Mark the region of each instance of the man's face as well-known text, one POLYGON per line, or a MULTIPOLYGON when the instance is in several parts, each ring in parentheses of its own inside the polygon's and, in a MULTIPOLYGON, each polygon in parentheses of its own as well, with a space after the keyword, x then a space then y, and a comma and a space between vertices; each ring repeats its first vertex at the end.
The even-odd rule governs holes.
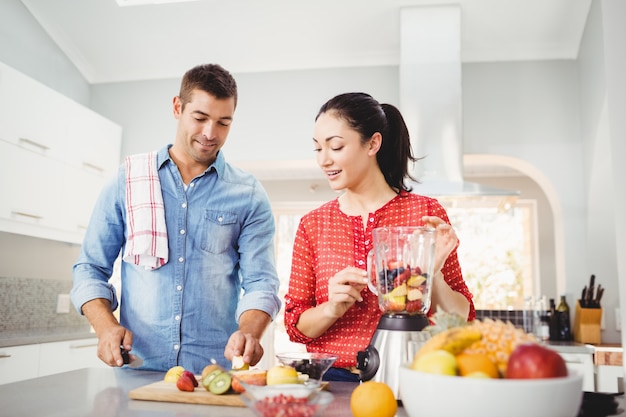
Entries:
POLYGON ((196 162, 208 166, 215 161, 218 152, 225 142, 229 132, 235 109, 235 99, 231 97, 226 99, 217 99, 203 90, 194 90, 191 95, 191 101, 186 104, 183 109, 182 103, 179 97, 174 97, 174 115, 178 122, 177 134, 175 146, 196 162))

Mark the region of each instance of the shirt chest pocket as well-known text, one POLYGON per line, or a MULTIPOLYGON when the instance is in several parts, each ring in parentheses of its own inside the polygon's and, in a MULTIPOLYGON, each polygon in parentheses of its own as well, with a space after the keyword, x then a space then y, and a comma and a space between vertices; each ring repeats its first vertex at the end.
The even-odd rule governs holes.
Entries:
POLYGON ((235 247, 239 233, 239 226, 236 213, 210 210, 206 210, 203 225, 203 234, 201 248, 205 251, 216 254, 224 252, 231 248, 235 247))

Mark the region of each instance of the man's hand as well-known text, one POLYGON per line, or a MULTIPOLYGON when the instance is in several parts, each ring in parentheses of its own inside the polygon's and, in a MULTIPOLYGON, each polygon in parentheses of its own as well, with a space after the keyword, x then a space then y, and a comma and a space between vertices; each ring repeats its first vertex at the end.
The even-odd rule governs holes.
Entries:
POLYGON ((94 329, 98 339, 98 344, 97 355, 106 365, 120 367, 124 365, 120 347, 122 346, 125 350, 130 352, 132 348, 132 332, 120 325, 110 310, 110 301, 103 299, 95 299, 85 303, 82 307, 82 311, 94 329))
POLYGON ((230 361, 237 356, 243 356, 244 362, 252 366, 256 365, 262 358, 264 351, 260 343, 260 340, 265 330, 271 321, 271 317, 265 312, 258 310, 247 310, 240 316, 239 323, 239 330, 231 335, 225 347, 224 356, 230 361))

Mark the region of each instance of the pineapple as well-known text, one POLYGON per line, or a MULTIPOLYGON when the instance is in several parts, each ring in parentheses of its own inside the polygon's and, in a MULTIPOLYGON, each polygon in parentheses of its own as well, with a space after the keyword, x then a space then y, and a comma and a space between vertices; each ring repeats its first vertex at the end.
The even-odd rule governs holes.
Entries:
POLYGON ((486 318, 481 321, 477 320, 470 323, 469 326, 478 329, 482 334, 482 338, 472 344, 463 351, 467 353, 477 353, 486 354, 498 367, 501 374, 505 374, 508 361, 510 355, 517 346, 524 343, 537 343, 537 340, 533 334, 527 334, 521 329, 515 327, 512 323, 486 318))

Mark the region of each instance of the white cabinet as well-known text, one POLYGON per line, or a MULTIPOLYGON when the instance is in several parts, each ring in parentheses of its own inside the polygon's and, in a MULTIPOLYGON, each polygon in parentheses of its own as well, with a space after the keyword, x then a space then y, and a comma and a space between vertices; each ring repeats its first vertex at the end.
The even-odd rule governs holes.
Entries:
POLYGON ((39 367, 38 376, 44 376, 83 368, 96 367, 108 367, 97 356, 97 338, 89 339, 68 341, 45 343, 40 345, 39 367))
POLYGON ((8 383, 26 379, 34 378, 38 376, 39 360, 39 345, 26 345, 22 346, 0 348, 0 384, 8 383))
POLYGON ((47 87, 0 63, 0 194, 0 231, 8 232, 80 244, 94 204, 102 187, 117 171, 120 161, 121 127, 94 112, 47 87))

